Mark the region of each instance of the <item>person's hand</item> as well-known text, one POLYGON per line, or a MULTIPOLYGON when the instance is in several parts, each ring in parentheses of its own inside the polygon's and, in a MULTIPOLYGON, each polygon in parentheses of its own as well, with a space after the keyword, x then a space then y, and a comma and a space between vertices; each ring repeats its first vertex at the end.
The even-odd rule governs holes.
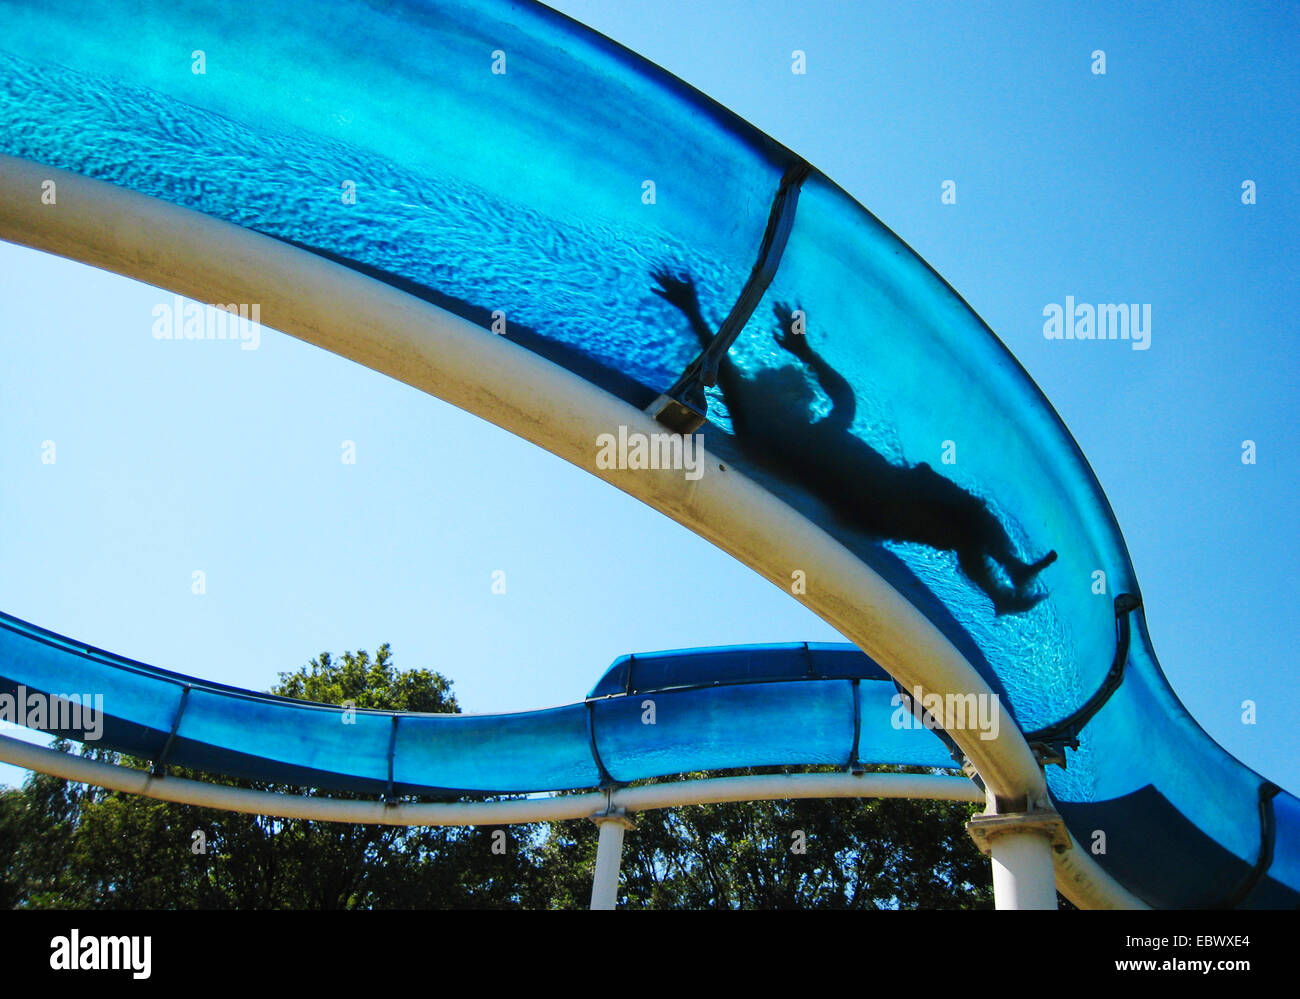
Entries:
POLYGON ((658 282, 659 287, 651 289, 654 293, 689 315, 699 311, 698 297, 693 280, 688 273, 675 277, 665 267, 652 273, 652 277, 658 282))
POLYGON ((806 333, 798 333, 794 332, 795 311, 804 312, 799 304, 793 311, 787 303, 778 302, 773 305, 773 311, 778 321, 778 328, 774 338, 779 346, 800 359, 807 359, 811 354, 811 348, 806 333))

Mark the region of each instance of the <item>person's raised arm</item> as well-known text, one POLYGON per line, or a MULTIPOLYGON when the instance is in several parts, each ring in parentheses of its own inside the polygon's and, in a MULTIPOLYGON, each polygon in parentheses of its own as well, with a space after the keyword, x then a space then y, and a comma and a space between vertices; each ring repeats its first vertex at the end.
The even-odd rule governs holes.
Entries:
MULTIPOLYGON (((848 432, 856 416, 856 395, 850 383, 812 347, 806 332, 797 332, 795 328, 795 312, 785 303, 777 302, 773 307, 779 326, 775 339, 778 345, 797 358, 813 371, 822 389, 831 401, 832 409, 825 422, 836 429, 848 432)), ((802 308, 797 306, 797 311, 802 315, 802 308)))
POLYGON ((676 277, 664 268, 651 274, 659 286, 652 289, 653 293, 664 299, 684 313, 703 350, 712 342, 714 336, 702 314, 694 281, 688 274, 676 277))

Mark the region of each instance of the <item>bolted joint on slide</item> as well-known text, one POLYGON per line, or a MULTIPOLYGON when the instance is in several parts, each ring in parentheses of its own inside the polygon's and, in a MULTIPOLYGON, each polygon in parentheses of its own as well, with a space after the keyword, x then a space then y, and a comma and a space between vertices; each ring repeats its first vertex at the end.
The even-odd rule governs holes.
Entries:
POLYGON ((998 837, 1010 834, 1037 834, 1049 839, 1053 852, 1062 853, 1072 848, 1072 843, 1061 816, 1053 810, 1036 811, 1001 814, 982 814, 969 821, 965 829, 985 856, 992 855, 994 842, 998 837))
POLYGON ((625 809, 610 805, 600 811, 593 813, 589 818, 599 827, 609 823, 615 823, 625 830, 635 829, 635 825, 625 809))

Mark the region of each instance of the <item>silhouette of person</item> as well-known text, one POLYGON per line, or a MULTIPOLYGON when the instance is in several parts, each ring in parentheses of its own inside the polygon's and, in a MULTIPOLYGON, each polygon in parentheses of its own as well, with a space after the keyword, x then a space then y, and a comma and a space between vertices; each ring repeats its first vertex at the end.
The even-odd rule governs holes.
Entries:
MULTIPOLYGON (((934 471, 928 464, 896 465, 850 432, 856 413, 856 397, 850 383, 813 348, 806 333, 794 332, 793 311, 783 302, 773 307, 779 325, 773 339, 800 364, 745 377, 725 355, 718 365, 718 383, 731 416, 737 443, 754 459, 775 468, 826 502, 844 521, 880 538, 924 544, 937 550, 953 551, 964 574, 990 598, 998 615, 1028 611, 1046 596, 1030 588, 1037 575, 1058 558, 1054 550, 1032 563, 1021 560, 1001 523, 984 501, 934 471), (815 397, 800 366, 811 371, 833 405, 829 414, 812 422, 815 397), (997 578, 991 562, 1001 567, 1010 585, 997 578), (794 399, 794 407, 774 404, 777 400, 794 399)), ((652 275, 660 286, 652 290, 683 313, 704 349, 715 337, 702 314, 692 277, 659 270, 652 275)))

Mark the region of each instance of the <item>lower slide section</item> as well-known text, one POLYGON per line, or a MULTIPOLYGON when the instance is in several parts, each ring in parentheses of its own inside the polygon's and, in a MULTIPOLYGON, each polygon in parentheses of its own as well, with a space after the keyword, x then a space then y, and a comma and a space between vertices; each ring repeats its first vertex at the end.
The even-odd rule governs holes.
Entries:
MULTIPOLYGON (((955 763, 943 738, 910 712, 886 673, 854 646, 810 643, 689 650, 623 657, 614 663, 583 702, 538 711, 492 715, 420 715, 345 709, 211 683, 116 656, 0 613, 0 718, 150 760, 157 767, 173 764, 225 775, 341 791, 394 795, 522 793, 615 786, 650 777, 755 766, 878 763, 952 768, 955 763)), ((1107 873, 1155 907, 1295 908, 1300 896, 1285 879, 1294 865, 1289 850, 1300 830, 1300 812, 1291 796, 1266 790, 1260 797, 1261 859, 1250 865, 1206 835, 1150 784, 1137 792, 1094 803, 1055 801, 1079 849, 1089 851, 1107 873)))
POLYGON ((357 710, 278 697, 207 682, 112 655, 0 613, 0 718, 154 761, 250 779, 364 793, 411 794, 523 793, 589 788, 681 773, 774 765, 882 763, 952 768, 955 764, 945 743, 901 706, 894 684, 869 657, 850 646, 784 645, 686 651, 637 658, 647 666, 647 681, 617 689, 611 674, 628 669, 623 659, 598 687, 600 694, 582 702, 532 712, 472 715, 426 715, 357 710))

